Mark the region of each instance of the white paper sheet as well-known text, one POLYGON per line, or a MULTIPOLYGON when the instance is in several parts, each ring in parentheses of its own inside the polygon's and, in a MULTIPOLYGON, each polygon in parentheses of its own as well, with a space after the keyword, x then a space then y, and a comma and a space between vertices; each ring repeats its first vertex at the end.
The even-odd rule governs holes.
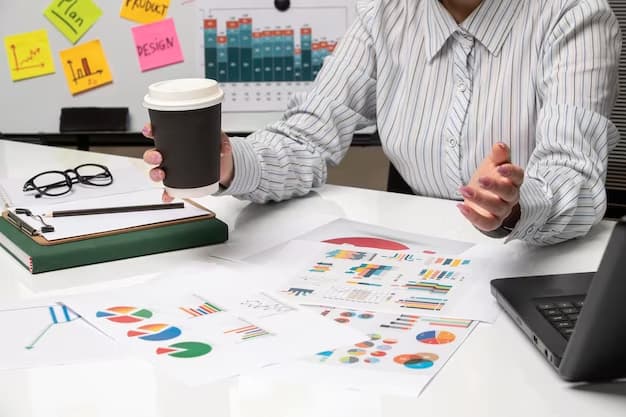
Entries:
POLYGON ((416 252, 344 247, 330 244, 295 240, 288 243, 282 250, 264 259, 265 265, 281 265, 287 272, 278 294, 300 304, 328 305, 335 307, 372 310, 382 312, 404 313, 442 317, 449 317, 494 322, 499 310, 489 290, 488 260, 451 255, 416 252))
MULTIPOLYGON (((44 222, 55 227, 54 232, 43 233, 43 237, 51 241, 71 237, 122 229, 130 227, 145 225, 204 215, 208 213, 186 202, 183 209, 173 209, 120 213, 61 217, 43 217, 44 222)), ((162 189, 151 189, 124 194, 111 195, 103 197, 39 207, 31 209, 32 213, 39 215, 57 210, 64 210, 98 208, 153 204, 161 204, 162 189)), ((18 214, 21 220, 38 230, 42 228, 42 223, 34 217, 18 214)), ((15 212, 15 208, 10 210, 15 212)))
POLYGON ((119 355, 116 345, 112 339, 95 328, 75 313, 64 306, 49 300, 45 300, 29 305, 0 307, 0 327, 4 334, 0 349, 0 369, 4 370, 68 364, 76 362, 91 361, 114 358, 119 355))
POLYGON ((311 306, 312 311, 317 311, 328 319, 369 334, 368 337, 355 344, 324 351, 309 357, 265 369, 243 379, 244 384, 250 384, 256 378, 267 378, 284 381, 295 380, 295 375, 309 383, 316 383, 335 386, 339 388, 383 394, 418 396, 470 334, 478 323, 467 320, 400 315, 361 310, 339 309, 322 306, 311 306))
POLYGON ((37 207, 60 203, 84 200, 106 196, 129 193, 135 191, 160 188, 149 179, 148 175, 139 171, 127 161, 116 161, 107 165, 113 177, 112 184, 102 187, 98 187, 81 184, 73 184, 72 189, 68 194, 54 197, 44 195, 39 198, 34 198, 35 192, 23 192, 23 186, 26 181, 40 172, 48 170, 61 170, 75 168, 75 166, 49 166, 33 172, 31 177, 23 178, 5 178, 0 180, 0 200, 4 200, 9 207, 25 207, 30 209, 37 207))
MULTIPOLYGON (((402 231, 340 218, 323 225, 297 237, 296 240, 301 240, 330 243, 347 246, 376 248, 392 250, 408 250, 414 252, 421 252, 426 251, 432 254, 440 252, 449 255, 458 255, 471 248, 473 244, 468 242, 445 239, 402 231)), ((288 243, 285 243, 253 255, 247 258, 246 261, 256 263, 262 262, 265 257, 283 248, 288 243)))
POLYGON ((363 338, 363 334, 355 330, 342 328, 339 324, 274 298, 260 290, 267 274, 272 273, 258 268, 232 269, 209 264, 197 264, 162 276, 150 283, 103 293, 76 296, 66 300, 70 306, 119 343, 187 384, 196 385, 237 375, 248 370, 273 364, 322 350, 326 346, 350 344, 363 338))

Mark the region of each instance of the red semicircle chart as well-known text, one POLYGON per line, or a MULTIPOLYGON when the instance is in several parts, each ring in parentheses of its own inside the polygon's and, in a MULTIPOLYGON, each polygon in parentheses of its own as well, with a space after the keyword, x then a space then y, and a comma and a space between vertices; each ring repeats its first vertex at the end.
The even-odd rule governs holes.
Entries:
POLYGON ((407 250, 411 248, 401 243, 385 239, 372 237, 341 237, 339 238, 334 238, 322 241, 325 243, 338 244, 347 244, 359 247, 363 247, 380 249, 391 250, 407 250))

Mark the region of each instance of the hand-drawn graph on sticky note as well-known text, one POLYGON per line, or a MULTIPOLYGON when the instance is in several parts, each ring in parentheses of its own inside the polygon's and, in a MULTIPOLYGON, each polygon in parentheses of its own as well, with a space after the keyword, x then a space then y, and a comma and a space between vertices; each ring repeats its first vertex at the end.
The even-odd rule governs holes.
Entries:
POLYGON ((36 31, 12 35, 4 37, 4 42, 8 60, 11 77, 14 81, 55 73, 55 69, 49 42, 46 30, 38 30, 36 31))
POLYGON ((72 94, 76 94, 99 87, 112 82, 113 78, 101 44, 99 40, 94 40, 60 52, 61 59, 65 75, 69 89, 72 94))
POLYGON ((261 4, 254 0, 233 0, 227 3, 204 0, 196 2, 203 13, 204 69, 205 77, 218 80, 226 90, 226 100, 223 104, 224 111, 281 111, 285 109, 288 100, 294 91, 306 91, 323 66, 325 58, 332 54, 339 40, 344 34, 352 19, 354 5, 352 1, 342 0, 324 2, 304 0, 292 5, 287 12, 279 12, 271 2, 261 4))
POLYGON ((56 28, 74 44, 85 34, 102 15, 102 10, 91 0, 54 0, 44 12, 46 17, 56 28))

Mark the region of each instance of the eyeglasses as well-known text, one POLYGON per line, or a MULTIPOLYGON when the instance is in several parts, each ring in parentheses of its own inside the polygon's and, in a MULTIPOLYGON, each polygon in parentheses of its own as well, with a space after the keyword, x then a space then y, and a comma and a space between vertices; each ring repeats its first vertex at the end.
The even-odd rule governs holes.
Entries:
POLYGON ((109 186, 113 181, 113 176, 107 167, 99 164, 83 164, 74 168, 61 171, 52 170, 43 172, 36 175, 26 181, 23 187, 23 192, 36 191, 35 198, 39 198, 44 195, 53 197, 63 195, 69 193, 72 189, 73 184, 79 183, 91 186, 109 186))

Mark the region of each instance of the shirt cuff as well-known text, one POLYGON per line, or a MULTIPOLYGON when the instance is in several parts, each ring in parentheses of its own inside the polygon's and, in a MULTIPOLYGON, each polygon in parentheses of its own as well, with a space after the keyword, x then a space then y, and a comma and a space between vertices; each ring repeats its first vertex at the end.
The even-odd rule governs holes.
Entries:
POLYGON ((546 223, 550 212, 552 197, 552 193, 549 187, 543 184, 540 180, 529 178, 520 186, 520 219, 511 233, 504 242, 508 242, 515 239, 538 243, 542 242, 540 229, 546 223))
POLYGON ((234 166, 234 176, 229 187, 225 188, 220 187, 220 191, 216 195, 239 195, 251 193, 257 189, 260 183, 261 177, 261 163, 258 158, 253 146, 250 142, 244 138, 238 137, 232 137, 230 140, 232 150, 234 166))

